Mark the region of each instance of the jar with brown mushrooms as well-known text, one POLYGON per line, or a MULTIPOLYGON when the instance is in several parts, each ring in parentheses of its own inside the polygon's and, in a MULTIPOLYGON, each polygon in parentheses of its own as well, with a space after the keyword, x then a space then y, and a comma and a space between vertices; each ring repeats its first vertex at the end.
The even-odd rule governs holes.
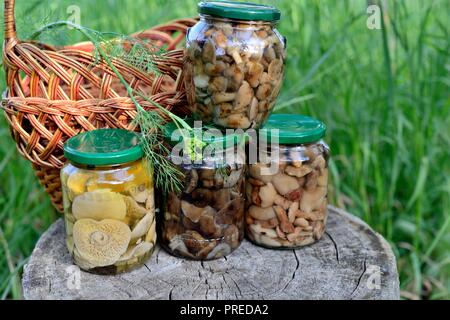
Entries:
POLYGON ((256 4, 229 2, 212 2, 200 2, 198 8, 200 15, 200 21, 189 30, 186 41, 186 58, 184 66, 186 91, 190 108, 196 118, 206 123, 211 123, 224 128, 258 128, 264 123, 272 110, 282 85, 284 71, 285 51, 284 39, 275 28, 280 18, 280 11, 274 7, 256 4))
POLYGON ((61 177, 63 193, 66 236, 66 243, 75 263, 83 270, 101 274, 114 274, 130 270, 143 264, 152 254, 156 241, 156 231, 153 180, 144 160, 138 134, 121 129, 100 129, 76 135, 64 144, 64 153, 68 162, 61 171, 61 177))
MULTIPOLYGON (((303 246, 313 243, 321 238, 324 232, 327 218, 327 194, 329 149, 322 139, 326 130, 325 124, 317 120, 309 117, 294 115, 280 115, 271 116, 264 127, 260 130, 259 139, 259 148, 263 147, 267 151, 261 159, 249 163, 248 174, 246 184, 246 231, 249 239, 256 244, 270 248, 290 248, 303 246)), ((252 142, 248 152, 255 152, 256 145, 252 142)))
MULTIPOLYGON (((203 135, 202 139, 203 147, 200 153, 193 157, 186 149, 178 153, 172 151, 170 159, 177 169, 183 173, 184 182, 180 191, 163 194, 159 225, 160 243, 164 249, 175 256, 197 260, 208 260, 215 259, 228 255, 239 246, 244 236, 244 191, 245 147, 243 136, 235 134, 219 136, 220 131, 211 136, 203 135)), ((166 126, 166 141, 171 144, 175 144, 170 138, 176 127, 171 123, 166 126)), ((180 149, 185 147, 186 137, 181 137, 180 149)))

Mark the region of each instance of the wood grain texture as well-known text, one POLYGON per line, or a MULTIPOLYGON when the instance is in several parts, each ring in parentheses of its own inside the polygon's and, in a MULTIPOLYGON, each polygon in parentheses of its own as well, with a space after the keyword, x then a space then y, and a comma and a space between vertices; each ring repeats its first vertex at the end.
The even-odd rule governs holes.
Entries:
POLYGON ((233 253, 227 257, 217 260, 205 262, 189 261, 173 257, 158 247, 145 266, 131 272, 115 276, 100 276, 78 271, 73 264, 65 246, 64 224, 61 219, 54 223, 38 242, 29 262, 24 268, 23 283, 24 295, 26 299, 235 299, 399 299, 399 283, 395 258, 387 242, 360 219, 330 206, 326 233, 321 241, 309 246, 295 250, 270 250, 255 246, 246 241, 233 253), (73 280, 80 275, 80 286, 76 289, 73 280), (377 273, 381 282, 377 289, 377 273))

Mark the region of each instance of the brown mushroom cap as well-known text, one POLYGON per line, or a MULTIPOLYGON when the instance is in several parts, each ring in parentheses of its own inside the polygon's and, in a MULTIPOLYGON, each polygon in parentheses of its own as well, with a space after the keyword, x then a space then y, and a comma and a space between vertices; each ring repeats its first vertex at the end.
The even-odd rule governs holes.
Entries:
POLYGON ((269 65, 268 69, 268 73, 269 77, 273 80, 278 80, 281 76, 282 75, 283 63, 280 59, 274 59, 269 65))
POLYGON ((253 97, 253 90, 247 81, 243 81, 237 93, 235 101, 235 108, 240 109, 249 105, 253 97))
POLYGON ((294 227, 292 223, 289 220, 288 216, 287 216, 285 211, 282 207, 278 206, 275 206, 274 209, 277 217, 280 223, 280 227, 283 232, 288 233, 293 233, 294 231, 294 227))
POLYGON ((232 224, 235 219, 238 219, 240 213, 242 212, 244 200, 240 196, 234 198, 225 206, 220 209, 215 215, 215 222, 218 224, 223 225, 227 225, 232 224))
POLYGON ((131 232, 129 227, 125 223, 115 220, 109 219, 105 219, 99 222, 92 219, 80 219, 74 224, 73 231, 74 244, 78 255, 93 267, 107 266, 115 263, 126 251, 131 238, 131 232))
POLYGON ((193 254, 195 254, 204 248, 208 245, 208 241, 201 236, 197 231, 193 230, 187 230, 182 236, 184 242, 189 251, 193 254))
POLYGON ((212 203, 213 201, 214 193, 212 190, 205 188, 196 188, 191 194, 192 200, 192 204, 196 206, 197 207, 202 207, 202 208, 212 203))
POLYGON ((202 215, 210 213, 214 213, 216 212, 213 208, 209 206, 203 207, 197 207, 194 205, 184 200, 181 202, 181 206, 184 216, 185 216, 191 220, 192 222, 197 223, 202 215))
POLYGON ((220 226, 216 224, 214 210, 214 213, 209 212, 205 213, 200 217, 199 221, 200 229, 201 233, 208 237, 217 238, 221 236, 222 231, 220 226))
POLYGON ((230 203, 231 199, 231 193, 229 189, 219 189, 213 193, 213 197, 214 205, 213 205, 216 210, 219 210, 225 207, 230 203))
POLYGON ((190 193, 197 187, 198 179, 198 174, 196 170, 195 169, 192 169, 186 174, 186 178, 188 182, 187 186, 185 190, 186 193, 190 193))
POLYGON ((215 63, 216 59, 215 49, 214 44, 210 41, 206 41, 206 42, 203 47, 202 56, 204 62, 208 62, 215 63))
POLYGON ((173 192, 169 192, 167 196, 167 208, 170 213, 178 214, 181 208, 181 202, 178 196, 173 192))

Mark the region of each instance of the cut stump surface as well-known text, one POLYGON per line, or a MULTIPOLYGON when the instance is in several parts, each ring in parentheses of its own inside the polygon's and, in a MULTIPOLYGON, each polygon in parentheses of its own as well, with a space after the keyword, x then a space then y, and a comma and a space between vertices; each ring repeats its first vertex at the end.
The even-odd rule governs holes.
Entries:
POLYGON ((63 219, 58 220, 43 234, 24 269, 23 282, 24 298, 30 299, 226 299, 399 299, 399 282, 395 258, 386 240, 359 219, 343 211, 330 206, 326 233, 319 242, 296 250, 269 250, 254 245, 246 240, 233 254, 218 260, 201 262, 185 260, 171 256, 158 247, 145 266, 130 272, 114 276, 96 275, 80 271, 73 263, 65 245, 65 235, 63 219))

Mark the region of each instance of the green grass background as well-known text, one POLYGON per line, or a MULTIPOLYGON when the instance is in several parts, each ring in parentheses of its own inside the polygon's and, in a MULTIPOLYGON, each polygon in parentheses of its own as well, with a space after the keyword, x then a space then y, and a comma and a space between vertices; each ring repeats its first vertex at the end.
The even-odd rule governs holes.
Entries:
MULTIPOLYGON (((378 1, 349 0, 341 1, 272 0, 263 2, 274 4, 282 10, 283 17, 278 29, 288 38, 287 75, 278 105, 280 112, 297 112, 315 116, 325 121, 329 128, 327 139, 332 149, 330 202, 361 217, 389 240, 398 259, 402 296, 408 299, 448 299, 450 283, 450 102, 449 22, 450 0, 425 1, 417 0, 383 1, 383 25, 381 30, 370 30, 366 25, 368 4, 378 1)), ((20 280, 21 270, 41 233, 58 217, 35 177, 29 163, 18 154, 3 116, 0 125, 0 298, 22 298, 20 280)), ((81 10, 81 24, 101 31, 134 32, 171 19, 196 15, 196 1, 127 0, 43 0, 16 0, 19 39, 26 39, 36 29, 46 23, 69 18, 66 9, 70 5, 78 5, 81 10)), ((79 34, 65 30, 41 38, 46 42, 67 43, 84 40, 79 34)), ((0 88, 4 89, 3 73, 0 88)))

